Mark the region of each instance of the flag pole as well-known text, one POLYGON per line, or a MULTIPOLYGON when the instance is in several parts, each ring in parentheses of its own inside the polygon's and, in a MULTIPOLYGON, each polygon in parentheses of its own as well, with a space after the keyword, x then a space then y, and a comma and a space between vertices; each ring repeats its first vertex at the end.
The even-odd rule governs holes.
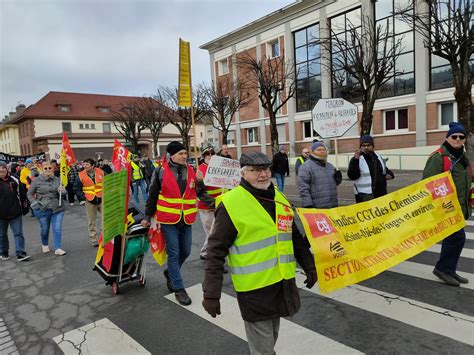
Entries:
POLYGON ((191 117, 193 130, 194 140, 194 153, 196 169, 198 167, 198 163, 197 142, 197 137, 195 121, 194 113, 193 96, 192 78, 190 48, 190 43, 188 47, 189 68, 189 76, 190 90, 191 110, 191 117))
MULTIPOLYGON (((60 177, 59 194, 59 205, 61 208, 62 204, 62 181, 63 171, 61 164, 60 165, 60 177)), ((62 156, 63 152, 61 152, 61 158, 62 160, 62 156)), ((62 149, 64 149, 63 147, 62 149)))

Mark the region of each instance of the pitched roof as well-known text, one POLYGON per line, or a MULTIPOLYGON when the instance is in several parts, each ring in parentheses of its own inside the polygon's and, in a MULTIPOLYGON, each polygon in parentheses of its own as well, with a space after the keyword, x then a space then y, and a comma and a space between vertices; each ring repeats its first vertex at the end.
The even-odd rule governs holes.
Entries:
POLYGON ((140 97, 128 96, 120 96, 96 94, 75 93, 50 91, 36 103, 30 106, 22 113, 9 123, 20 121, 27 117, 42 118, 66 118, 70 119, 79 118, 86 118, 109 119, 112 117, 111 112, 103 112, 99 111, 98 107, 109 107, 111 110, 119 108, 121 104, 140 99, 140 97), (64 112, 59 110, 58 105, 65 105, 70 106, 70 111, 64 112))

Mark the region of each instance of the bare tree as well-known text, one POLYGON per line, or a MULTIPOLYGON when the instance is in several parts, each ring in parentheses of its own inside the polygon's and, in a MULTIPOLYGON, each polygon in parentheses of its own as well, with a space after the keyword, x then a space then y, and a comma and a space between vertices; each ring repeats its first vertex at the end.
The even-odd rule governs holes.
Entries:
POLYGON ((141 121, 150 131, 152 137, 153 145, 153 151, 154 157, 158 157, 158 142, 163 128, 168 122, 168 115, 166 111, 169 110, 156 99, 152 97, 145 97, 139 102, 138 108, 140 113, 141 121))
POLYGON ((394 77, 403 73, 395 70, 395 63, 403 48, 402 39, 393 40, 388 24, 375 24, 369 16, 362 14, 360 26, 347 21, 346 36, 337 35, 340 29, 336 28, 330 28, 330 39, 321 39, 321 44, 331 55, 331 62, 328 66, 331 73, 332 80, 339 89, 339 95, 347 99, 356 97, 361 100, 362 106, 361 126, 360 135, 370 134, 372 126, 375 100, 380 97, 388 82, 394 79, 394 77))
POLYGON ((227 144, 227 138, 232 118, 237 111, 246 106, 252 101, 248 92, 245 88, 241 79, 239 79, 234 83, 228 75, 225 79, 218 80, 210 84, 202 83, 201 88, 206 98, 204 102, 206 106, 206 110, 211 119, 213 127, 221 132, 222 137, 221 144, 227 144))
MULTIPOLYGON (((164 118, 170 123, 177 128, 181 136, 184 145, 189 153, 190 145, 190 140, 189 133, 192 127, 191 109, 188 107, 182 107, 178 106, 178 90, 175 86, 174 88, 161 86, 157 90, 157 92, 154 98, 167 107, 162 113, 164 118)), ((198 87, 193 90, 193 103, 195 124, 196 123, 200 122, 205 113, 205 103, 204 105, 205 96, 202 88, 198 87)))
POLYGON ((474 65, 471 69, 469 63, 474 51, 474 0, 423 0, 424 4, 419 4, 417 12, 416 1, 412 1, 406 9, 397 9, 397 16, 403 21, 407 23, 424 38, 424 46, 428 48, 431 53, 449 62, 453 76, 454 90, 454 96, 457 104, 458 116, 458 121, 463 124, 468 132, 469 138, 467 146, 471 159, 474 159, 474 111, 472 98, 473 72, 474 65))
POLYGON ((141 132, 147 127, 142 120, 141 114, 140 103, 141 98, 135 98, 127 101, 119 105, 118 108, 111 111, 114 126, 125 139, 126 141, 131 143, 132 147, 132 152, 136 154, 139 152, 138 143, 141 138, 141 132))
POLYGON ((238 67, 242 69, 247 88, 256 92, 262 106, 267 112, 269 116, 271 145, 273 154, 279 151, 278 133, 277 129, 276 118, 279 111, 295 94, 296 84, 295 68, 293 63, 285 59, 284 53, 277 57, 272 58, 268 57, 261 59, 254 58, 248 51, 244 51, 241 55, 238 56, 237 63, 238 67))

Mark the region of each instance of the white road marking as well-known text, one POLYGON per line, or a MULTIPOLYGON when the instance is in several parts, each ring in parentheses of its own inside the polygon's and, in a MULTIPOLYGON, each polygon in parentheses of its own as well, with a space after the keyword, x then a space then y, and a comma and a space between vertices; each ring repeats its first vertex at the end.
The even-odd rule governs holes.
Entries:
POLYGON ((469 226, 474 226, 474 220, 466 220, 466 225, 469 226))
MULTIPOLYGON (((444 283, 432 273, 434 266, 428 265, 407 261, 405 261, 389 269, 388 271, 394 272, 424 279, 432 281, 436 281, 442 283, 444 283)), ((460 276, 465 277, 469 280, 469 284, 461 284, 462 288, 474 289, 474 274, 463 272, 456 271, 460 276)))
POLYGON ((470 240, 474 240, 474 233, 470 232, 466 232, 466 239, 470 240))
MULTIPOLYGON (((315 353, 315 347, 317 347, 317 352, 323 354, 362 354, 357 350, 322 335, 282 318, 281 320, 278 340, 275 348, 276 354, 308 354, 315 353)), ((219 327, 236 336, 246 341, 244 323, 241 317, 238 305, 236 298, 223 293, 221 296, 221 314, 214 319, 205 311, 201 304, 202 300, 202 286, 198 284, 186 289, 193 302, 190 306, 183 306, 183 308, 195 314, 219 327)), ((176 300, 174 294, 170 294, 165 297, 175 303, 179 304, 176 300)))
POLYGON ((152 354, 116 325, 106 318, 102 319, 60 335, 53 338, 65 355, 79 354, 83 355, 104 354, 152 354))
MULTIPOLYGON (((320 293, 317 286, 310 290, 304 288, 306 290, 321 296, 377 314, 381 315, 430 332, 442 335, 473 346, 474 344, 474 317, 463 314, 386 292, 373 289, 358 285, 352 285, 326 295, 320 293)), ((304 274, 297 272, 297 284, 303 288, 304 274)))
MULTIPOLYGON (((463 248, 462 252, 461 253, 461 257, 469 258, 473 259, 474 257, 474 250, 472 249, 463 248)), ((438 253, 440 253, 441 249, 441 244, 436 244, 426 250, 428 251, 438 253)))

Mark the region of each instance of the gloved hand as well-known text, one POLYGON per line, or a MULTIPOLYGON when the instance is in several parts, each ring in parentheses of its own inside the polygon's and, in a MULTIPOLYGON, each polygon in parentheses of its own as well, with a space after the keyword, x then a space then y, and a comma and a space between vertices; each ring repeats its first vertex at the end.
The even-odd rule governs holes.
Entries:
POLYGON ((342 172, 339 170, 335 170, 335 172, 334 176, 336 180, 342 180, 342 172))
POLYGON ((317 281, 318 277, 317 278, 317 273, 315 269, 310 269, 312 270, 305 270, 306 280, 303 282, 305 283, 307 288, 310 289, 312 288, 317 281))
POLYGON ((204 298, 202 302, 202 304, 205 310, 214 318, 216 318, 216 316, 221 314, 220 307, 220 303, 219 299, 208 299, 204 298))

